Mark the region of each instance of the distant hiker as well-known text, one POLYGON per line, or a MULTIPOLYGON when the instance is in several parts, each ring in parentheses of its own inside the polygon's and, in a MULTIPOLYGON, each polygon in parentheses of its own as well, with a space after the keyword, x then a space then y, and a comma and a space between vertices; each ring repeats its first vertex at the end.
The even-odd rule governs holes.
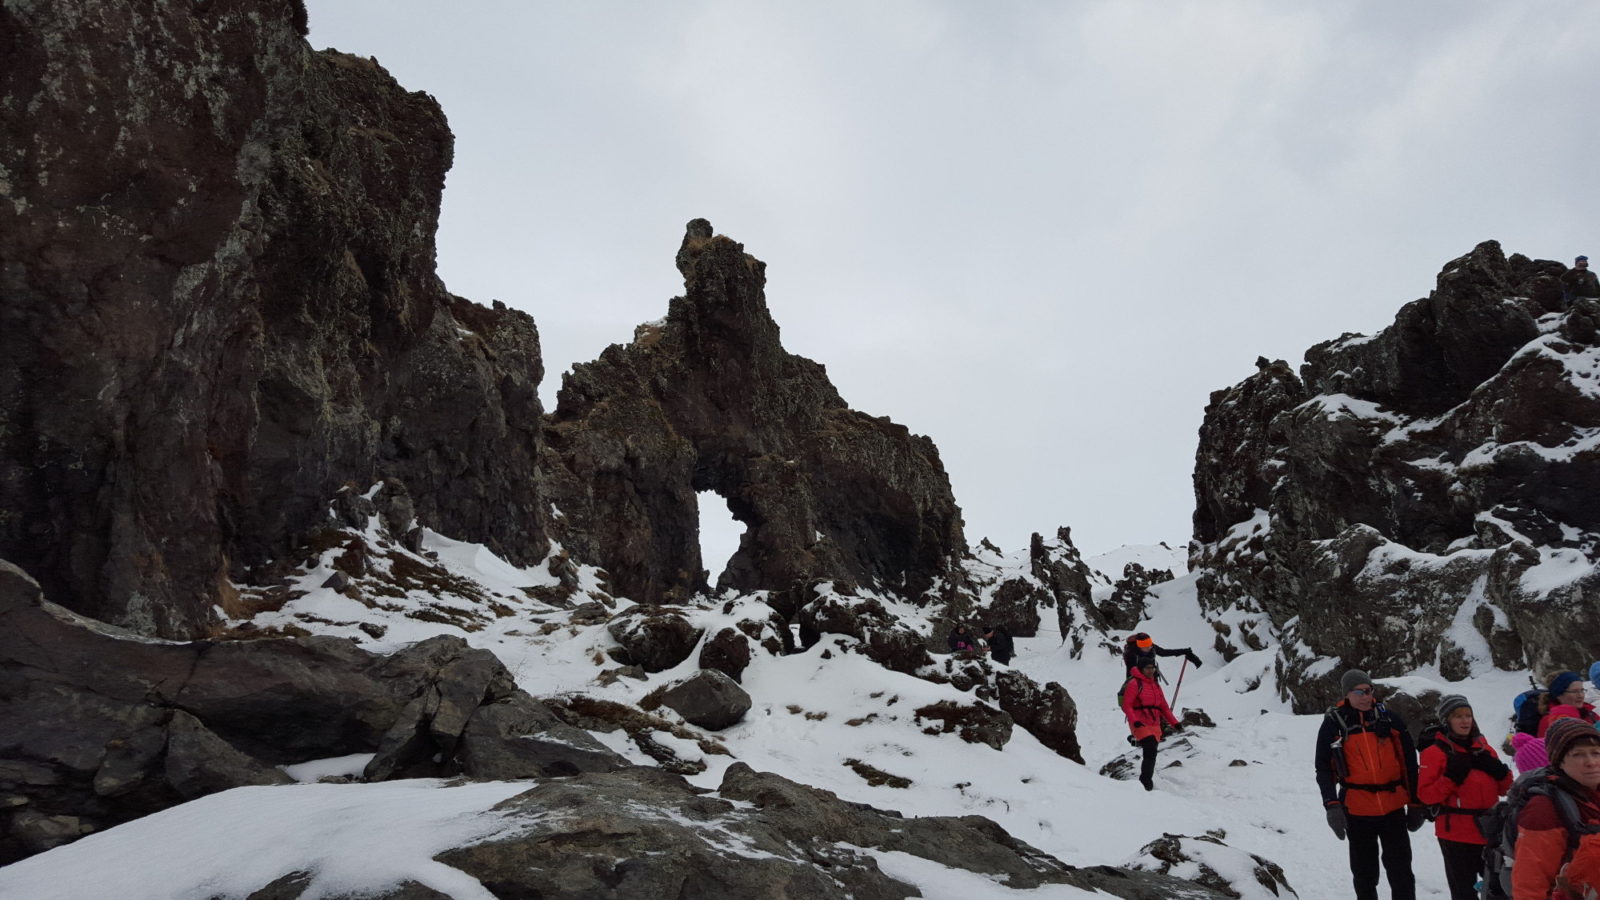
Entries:
POLYGON ((1188 662, 1197 668, 1201 667, 1201 659, 1189 648, 1163 648, 1156 645, 1149 634, 1142 632, 1129 636, 1123 648, 1123 663, 1125 672, 1130 672, 1147 662, 1154 663, 1157 657, 1170 657, 1183 656, 1187 658, 1188 662))
POLYGON ((1008 665, 1014 655, 1014 642, 1008 630, 1002 625, 987 625, 982 628, 984 638, 988 644, 990 656, 994 661, 1008 665))
POLYGON ((947 638, 947 643, 952 653, 966 652, 970 653, 978 651, 977 638, 965 624, 957 624, 947 638))
POLYGON ((1600 661, 1595 661, 1588 669, 1588 680, 1586 691, 1586 701, 1593 706, 1600 703, 1600 661))
POLYGON ((1357 900, 1377 900, 1380 858, 1394 900, 1416 900, 1409 832, 1419 829, 1426 820, 1426 808, 1415 802, 1417 763, 1412 739, 1402 718, 1377 702, 1370 676, 1361 670, 1346 671, 1339 682, 1345 698, 1327 712, 1316 740, 1315 771, 1329 827, 1341 841, 1348 837, 1350 866, 1357 900))
MULTIPOLYGON (((1600 834, 1585 833, 1600 826, 1600 732, 1577 718, 1556 719, 1544 737, 1551 762, 1550 769, 1526 777, 1536 782, 1528 788, 1530 796, 1518 817, 1512 874, 1512 896, 1517 900, 1594 897, 1600 890, 1600 834)), ((1521 781, 1513 792, 1522 790, 1521 781)))
POLYGON ((1423 732, 1416 799, 1439 808, 1434 831, 1441 848, 1451 900, 1476 900, 1479 896, 1476 886, 1484 868, 1484 850, 1487 843, 1476 818, 1488 812, 1513 783, 1512 773, 1477 727, 1471 707, 1465 696, 1454 694, 1442 697, 1436 710, 1441 725, 1423 732))
POLYGON ((1157 681, 1157 666, 1152 657, 1141 665, 1131 669, 1121 694, 1122 707, 1130 729, 1132 741, 1143 750, 1140 781, 1146 791, 1153 790, 1153 776, 1158 742, 1179 724, 1173 714, 1157 681))
POLYGON ((1513 703, 1516 732, 1534 736, 1538 735, 1540 722, 1549 711, 1551 704, 1551 697, 1547 688, 1535 686, 1531 689, 1523 692, 1514 699, 1513 703))
POLYGON ((1588 268, 1588 256, 1581 255, 1576 257, 1573 267, 1569 269, 1560 277, 1563 293, 1563 308, 1570 308, 1574 299, 1581 297, 1600 297, 1600 281, 1595 272, 1588 268))
POLYGON ((1549 710, 1539 723, 1538 736, 1543 737, 1554 721, 1563 718, 1579 718, 1591 726, 1600 721, 1600 714, 1596 713, 1595 708, 1586 702, 1582 677, 1572 672, 1562 672, 1553 679, 1548 690, 1549 698, 1549 710))

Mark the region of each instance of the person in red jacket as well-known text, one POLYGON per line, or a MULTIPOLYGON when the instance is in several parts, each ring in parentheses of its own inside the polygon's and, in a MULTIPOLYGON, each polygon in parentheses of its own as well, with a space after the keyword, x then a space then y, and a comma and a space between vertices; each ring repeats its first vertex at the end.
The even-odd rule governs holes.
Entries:
POLYGON ((1544 740, 1551 763, 1544 792, 1531 796, 1518 817, 1512 876, 1512 900, 1582 900, 1600 893, 1600 833, 1582 833, 1590 828, 1600 832, 1600 732, 1580 718, 1558 718, 1548 729, 1544 740), (1569 823, 1558 807, 1557 794, 1569 801, 1577 823, 1569 823))
POLYGON ((1129 669, 1129 678, 1122 691, 1122 705, 1134 742, 1143 749, 1140 782, 1147 791, 1153 790, 1153 776, 1158 742, 1172 729, 1177 727, 1178 723, 1171 710, 1156 677, 1157 668, 1154 660, 1150 659, 1142 665, 1129 669))
POLYGON ((1550 707, 1539 723, 1537 735, 1543 737, 1552 722, 1561 718, 1578 718, 1592 725, 1600 721, 1600 714, 1596 713, 1595 708, 1586 702, 1584 684, 1580 675, 1572 672, 1562 672, 1553 679, 1548 690, 1550 707))
POLYGON ((1464 696, 1451 694, 1442 697, 1437 710, 1442 726, 1430 742, 1425 740, 1420 754, 1417 799, 1422 803, 1439 807, 1434 829, 1441 848, 1451 900, 1477 900, 1476 884, 1484 868, 1483 850, 1487 842, 1479 828, 1476 817, 1488 812, 1513 783, 1512 773, 1478 729, 1469 702, 1464 696))

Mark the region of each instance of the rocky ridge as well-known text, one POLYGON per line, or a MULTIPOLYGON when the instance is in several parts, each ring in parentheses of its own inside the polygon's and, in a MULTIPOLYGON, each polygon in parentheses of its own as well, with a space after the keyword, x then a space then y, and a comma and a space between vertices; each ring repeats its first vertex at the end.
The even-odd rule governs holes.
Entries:
POLYGON ((1492 240, 1444 266, 1431 295, 1402 307, 1393 325, 1372 336, 1349 335, 1311 347, 1298 377, 1285 363, 1259 360, 1257 374, 1211 397, 1197 450, 1195 536, 1190 559, 1223 653, 1277 647, 1280 688, 1304 710, 1332 700, 1329 671, 1356 664, 1380 677, 1435 666, 1444 678, 1457 681, 1483 669, 1569 668, 1600 653, 1594 625, 1600 614, 1600 523, 1591 500, 1600 478, 1600 299, 1561 300, 1562 264, 1505 254, 1492 240))

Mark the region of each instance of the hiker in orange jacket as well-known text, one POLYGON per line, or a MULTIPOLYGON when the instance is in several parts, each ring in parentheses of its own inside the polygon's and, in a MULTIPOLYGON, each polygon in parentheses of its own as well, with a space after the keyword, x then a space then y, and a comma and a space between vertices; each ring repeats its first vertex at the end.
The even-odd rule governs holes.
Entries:
POLYGON ((1143 749, 1140 782, 1147 791, 1153 790, 1153 775, 1158 742, 1171 730, 1177 729, 1178 725, 1156 677, 1156 663, 1151 658, 1142 665, 1130 669, 1122 694, 1122 708, 1127 719, 1133 741, 1143 749))
POLYGON ((1434 829, 1440 845, 1451 900, 1476 900, 1479 896, 1476 885, 1484 867, 1484 849, 1486 842, 1476 817, 1488 812, 1513 784, 1513 775, 1478 728, 1470 705, 1465 696, 1454 694, 1442 697, 1437 710, 1442 727, 1425 731, 1419 766, 1417 797, 1421 802, 1439 807, 1434 829))
POLYGON ((1418 830, 1426 820, 1426 808, 1413 800, 1418 773, 1413 741, 1402 718, 1377 701, 1370 677, 1361 670, 1348 670, 1340 679, 1345 698, 1327 712, 1318 735, 1313 761, 1329 827, 1341 841, 1348 838, 1352 879, 1356 900, 1378 900, 1380 861, 1394 900, 1416 900, 1409 833, 1418 830))

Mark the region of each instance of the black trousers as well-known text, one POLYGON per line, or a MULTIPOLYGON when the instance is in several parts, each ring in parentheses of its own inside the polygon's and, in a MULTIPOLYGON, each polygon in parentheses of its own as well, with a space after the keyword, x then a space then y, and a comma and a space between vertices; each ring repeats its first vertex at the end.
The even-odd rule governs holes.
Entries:
POLYGON ((1152 736, 1143 738, 1139 743, 1143 750, 1143 755, 1141 768, 1140 781, 1147 790, 1152 788, 1158 742, 1157 738, 1152 736))
POLYGON ((1379 900, 1378 890, 1380 861, 1388 882, 1392 900, 1416 900, 1415 883, 1412 867, 1412 853, 1406 821, 1404 808, 1382 816, 1347 816, 1347 839, 1356 900, 1379 900))
POLYGON ((1484 868, 1484 847, 1480 845, 1448 840, 1439 838, 1451 900, 1476 900, 1479 896, 1476 885, 1484 868))

